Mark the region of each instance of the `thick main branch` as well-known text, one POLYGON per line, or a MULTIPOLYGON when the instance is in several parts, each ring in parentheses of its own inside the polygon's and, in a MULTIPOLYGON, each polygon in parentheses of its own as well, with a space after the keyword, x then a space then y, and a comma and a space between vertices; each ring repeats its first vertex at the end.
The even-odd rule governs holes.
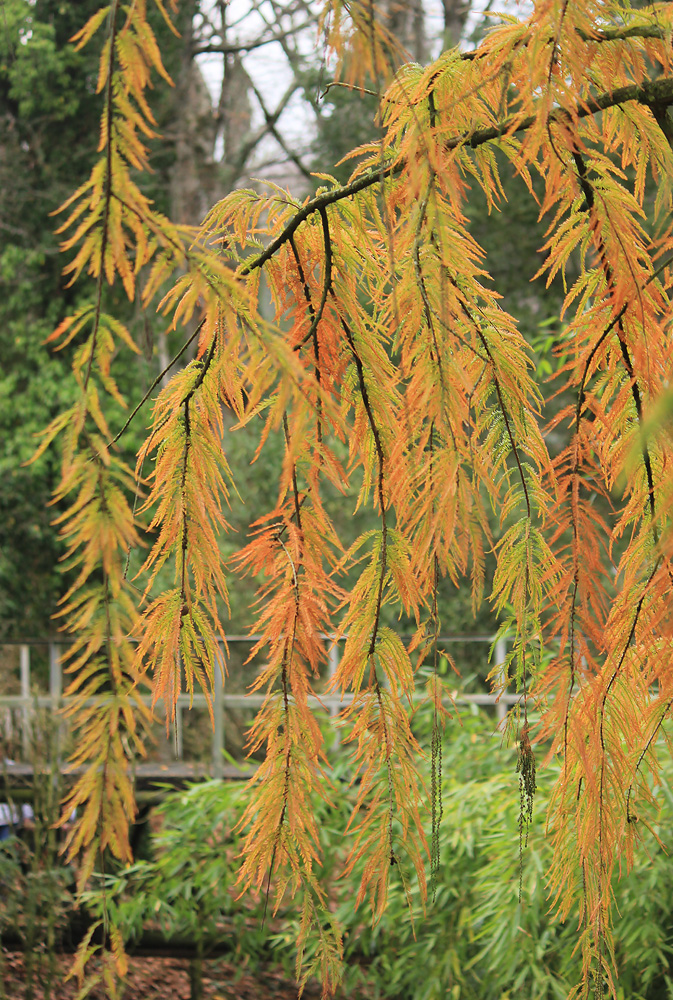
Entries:
MULTIPOLYGON (((386 178, 397 175, 405 169, 407 162, 404 158, 389 161, 365 173, 348 184, 323 193, 308 201, 293 217, 279 234, 258 257, 241 269, 240 274, 246 275, 263 266, 290 238, 307 218, 329 206, 383 182, 386 178)), ((548 116, 550 122, 580 119, 618 105, 634 101, 643 104, 665 106, 673 104, 673 77, 664 77, 657 80, 619 88, 578 102, 572 109, 559 108, 548 116)), ((537 115, 533 114, 523 117, 515 113, 505 118, 496 125, 477 129, 472 132, 448 139, 445 143, 445 149, 454 149, 463 145, 475 148, 508 135, 513 135, 530 129, 537 120, 537 115)))

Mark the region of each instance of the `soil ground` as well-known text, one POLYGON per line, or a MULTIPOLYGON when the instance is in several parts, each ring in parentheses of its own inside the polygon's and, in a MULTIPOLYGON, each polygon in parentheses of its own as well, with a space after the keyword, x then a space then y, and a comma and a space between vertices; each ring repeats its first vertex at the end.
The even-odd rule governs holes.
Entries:
MULTIPOLYGON (((223 961, 218 960, 205 963, 203 981, 203 1000, 297 1000, 297 985, 271 970, 243 970, 223 961)), ((191 1000, 187 960, 146 957, 132 957, 129 962, 130 968, 124 1000, 191 1000)), ((77 987, 74 981, 64 982, 72 958, 59 956, 53 985, 49 996, 44 992, 46 969, 36 976, 33 1000, 73 1000, 77 995, 77 987)), ((3 953, 3 979, 5 1000, 22 1000, 26 994, 26 971, 23 954, 3 953)), ((304 1000, 318 1000, 320 989, 309 982, 303 994, 304 1000)), ((91 1000, 103 1000, 104 993, 97 989, 90 994, 91 1000)))

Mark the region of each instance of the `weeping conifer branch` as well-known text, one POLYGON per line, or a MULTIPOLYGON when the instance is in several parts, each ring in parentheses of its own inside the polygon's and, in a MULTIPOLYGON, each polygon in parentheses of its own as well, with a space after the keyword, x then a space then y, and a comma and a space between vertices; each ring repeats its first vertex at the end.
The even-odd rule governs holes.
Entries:
MULTIPOLYGON (((84 241, 66 270, 74 282, 86 266, 96 280, 93 303, 61 323, 50 339, 64 350, 90 321, 90 333, 74 354, 73 369, 81 394, 73 410, 55 418, 38 453, 59 434, 63 442, 62 478, 54 499, 76 498, 57 521, 67 542, 70 565, 80 566, 76 581, 60 603, 64 627, 76 637, 69 651, 71 682, 65 693, 74 699, 68 710, 79 726, 80 741, 70 763, 83 769, 63 804, 63 824, 75 809, 79 814, 65 841, 69 859, 79 855, 78 890, 83 891, 96 866, 104 880, 108 853, 123 863, 132 861, 128 832, 136 812, 130 769, 132 755, 144 753, 144 731, 151 718, 136 691, 140 676, 134 668, 130 634, 137 617, 122 570, 125 552, 140 541, 126 495, 132 477, 127 467, 109 452, 106 442, 110 437, 99 390, 125 406, 111 373, 111 361, 119 341, 135 352, 139 351, 123 325, 102 311, 104 285, 119 274, 129 297, 133 296, 134 278, 125 255, 126 237, 121 235, 123 223, 115 209, 114 189, 128 181, 128 164, 142 162, 145 153, 135 137, 136 129, 152 135, 148 120, 137 114, 124 135, 119 123, 132 97, 143 110, 142 82, 124 80, 117 68, 120 7, 116 0, 106 10, 95 15, 75 38, 81 48, 101 24, 107 12, 108 31, 99 71, 99 89, 104 91, 101 131, 101 159, 89 179, 62 208, 72 208, 61 233, 84 215, 75 233, 61 245, 67 251, 84 241)), ((101 974, 113 996, 127 969, 122 936, 110 917, 103 889, 102 946, 92 944, 92 931, 80 946, 73 971, 83 984, 87 962, 96 951, 102 954, 101 974)), ((123 32, 135 40, 142 38, 138 55, 146 58, 154 40, 146 24, 144 9, 127 10, 123 32)), ((144 262, 146 243, 136 220, 130 229, 137 239, 136 268, 144 262)), ((97 983, 96 975, 82 985, 82 997, 97 983)))
MULTIPOLYGON (((275 507, 257 521, 236 565, 262 580, 254 629, 268 663, 252 683, 267 696, 250 734, 250 749, 266 751, 247 806, 240 884, 301 899, 300 958, 308 934, 318 942, 315 964, 329 990, 337 979, 341 943, 313 869, 321 860, 311 796, 327 794, 323 738, 307 702, 325 655, 323 634, 347 636, 335 686, 355 696, 347 713, 358 791, 345 870, 362 869, 360 900, 369 893, 375 919, 381 916, 393 871, 411 891, 403 860, 409 858, 422 897, 427 853, 434 893, 439 860, 443 694, 437 678, 440 580, 471 577, 473 603, 482 598, 485 553, 493 546, 483 498, 488 496, 501 520, 491 601, 515 639, 508 661, 523 697, 518 742, 521 852, 526 843, 536 782, 535 739, 548 737, 564 763, 550 811, 555 850, 550 882, 561 917, 578 904, 585 988, 614 989, 609 916, 610 880, 620 851, 633 855, 635 794, 648 801, 644 763, 656 769, 655 746, 673 697, 667 654, 673 638, 668 612, 672 442, 650 424, 672 366, 668 322, 672 241, 673 161, 665 117, 673 98, 669 10, 639 11, 613 30, 622 7, 551 3, 538 6, 529 20, 504 22, 472 53, 448 53, 428 69, 408 65, 392 76, 390 46, 374 9, 331 0, 328 36, 341 60, 349 32, 353 66, 392 83, 380 96, 381 132, 343 187, 333 182, 300 205, 283 193, 234 192, 212 210, 199 234, 173 226, 152 209, 135 180, 148 158, 139 136, 153 136, 153 120, 144 95, 151 69, 165 75, 141 2, 123 10, 112 3, 99 80, 103 103, 101 156, 88 182, 69 199, 73 280, 88 270, 97 282, 91 301, 54 333, 64 348, 89 331, 73 360, 79 401, 48 427, 42 448, 60 437, 65 461, 58 498, 71 504, 61 523, 79 577, 64 601, 63 616, 76 637, 71 693, 85 733, 79 753, 86 770, 73 801, 84 811, 69 846, 91 860, 100 848, 127 858, 124 837, 133 810, 126 755, 116 733, 143 743, 139 685, 153 669, 154 700, 164 696, 170 716, 183 679, 209 688, 219 657, 227 585, 217 543, 232 482, 225 454, 222 404, 233 407, 242 425, 262 420, 261 442, 282 429, 286 447, 275 507), (542 271, 551 280, 581 264, 568 295, 558 367, 575 402, 561 408, 550 426, 569 439, 552 461, 538 425, 540 404, 524 339, 482 279, 489 262, 466 228, 465 178, 480 186, 491 208, 503 194, 495 148, 533 192, 532 170, 543 179, 542 213, 551 219, 542 271), (134 348, 125 328, 103 311, 103 285, 119 277, 131 298, 139 268, 152 262, 145 303, 181 268, 160 308, 173 311, 175 323, 197 323, 197 359, 176 374, 155 400, 152 427, 137 464, 154 455, 143 511, 156 535, 143 569, 147 600, 139 615, 120 569, 120 554, 139 543, 138 525, 126 499, 134 477, 112 452, 102 399, 121 398, 110 371, 116 342, 134 348), (409 651, 387 621, 393 607, 417 623, 411 650, 432 661, 431 843, 428 851, 420 810, 419 749, 411 729, 408 705, 416 683, 409 651), (345 552, 320 495, 324 482, 344 491, 357 475, 364 482, 358 501, 378 513, 379 528, 345 552), (277 313, 276 327, 257 316, 258 276, 263 267, 277 313), (645 236, 646 177, 657 181, 655 236, 645 236), (149 588, 163 565, 175 575, 167 592, 149 599, 149 588), (121 58, 116 20, 124 13, 124 37, 134 39, 134 58, 121 58), (561 651, 544 662, 540 648, 558 634, 561 651), (343 577, 361 562, 354 589, 344 594, 343 577), (537 731, 527 713, 530 698, 541 708, 537 731), (640 458, 635 472, 628 457, 636 434, 640 458), (596 496, 615 512, 598 515, 596 496), (94 576, 102 587, 82 595, 94 576)), ((107 14, 98 12, 78 36, 83 45, 100 29, 107 14)), ((110 925, 111 954, 122 970, 121 942, 110 925)))

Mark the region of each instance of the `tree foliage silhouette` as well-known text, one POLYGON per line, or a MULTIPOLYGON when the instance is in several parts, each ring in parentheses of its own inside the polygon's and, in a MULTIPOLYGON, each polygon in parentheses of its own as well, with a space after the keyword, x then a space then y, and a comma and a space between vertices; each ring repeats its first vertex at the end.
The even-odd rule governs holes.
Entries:
MULTIPOLYGON (((98 86, 102 103, 99 155, 88 180, 61 208, 69 281, 90 277, 91 297, 53 333, 51 341, 72 351, 78 400, 49 426, 40 449, 59 439, 63 458, 58 498, 70 502, 60 527, 78 577, 62 600, 63 627, 75 637, 70 657, 72 712, 81 733, 73 762, 85 766, 64 807, 80 809, 68 851, 81 854, 80 886, 107 854, 129 861, 128 827, 135 813, 130 758, 142 750, 147 717, 137 689, 147 679, 172 713, 183 678, 208 690, 219 668, 228 572, 251 573, 262 580, 252 628, 267 664, 253 684, 267 696, 251 730, 250 747, 267 751, 250 789, 239 883, 272 891, 275 906, 291 892, 302 915, 298 965, 302 979, 317 970, 328 993, 338 981, 340 936, 314 872, 320 861, 311 794, 330 795, 324 739, 309 702, 330 631, 346 642, 332 690, 352 697, 343 715, 358 794, 346 869, 362 871, 358 904, 368 897, 375 921, 383 911, 391 878, 425 884, 426 858, 435 866, 436 837, 426 838, 425 815, 442 816, 437 794, 441 743, 433 738, 432 810, 425 808, 420 752, 409 722, 417 665, 437 658, 439 627, 436 594, 441 577, 470 585, 475 605, 484 594, 484 553, 494 546, 498 562, 489 597, 511 642, 506 672, 493 683, 515 685, 522 699, 509 720, 519 746, 522 839, 533 803, 537 742, 564 763, 548 816, 556 851, 549 876, 555 910, 562 919, 579 899, 584 976, 578 992, 615 993, 610 931, 610 879, 621 858, 630 863, 656 768, 655 742, 673 703, 670 435, 664 418, 671 375, 672 189, 673 9, 666 3, 636 11, 616 0, 537 0, 529 18, 503 17, 474 52, 447 51, 429 67, 404 65, 372 2, 327 1, 320 31, 339 75, 352 87, 375 81, 381 138, 358 150, 357 167, 344 187, 325 175, 317 196, 301 202, 285 191, 236 191, 214 206, 198 231, 172 224, 155 210, 141 189, 154 122, 146 94, 153 74, 167 76, 141 0, 127 6, 113 0, 88 21, 73 41, 101 44, 98 86), (563 445, 550 455, 528 346, 488 283, 487 260, 469 232, 463 208, 469 183, 481 187, 493 210, 503 209, 496 147, 534 195, 533 174, 541 183, 541 279, 570 274, 556 359, 560 403, 550 425, 563 445), (133 299, 139 268, 150 266, 141 297, 186 328, 196 325, 197 356, 159 392, 135 472, 121 461, 105 414, 106 398, 120 400, 113 369, 135 345, 122 323, 104 309, 106 286, 118 280, 133 299), (275 508, 263 514, 231 567, 222 566, 217 545, 234 481, 226 458, 223 407, 243 423, 282 434, 284 455, 275 508), (338 490, 361 481, 358 503, 375 509, 380 525, 345 551, 323 501, 326 484, 338 490), (127 578, 127 551, 141 542, 145 528, 154 534, 143 569, 143 598, 127 578), (410 647, 386 623, 385 608, 397 609, 417 622, 410 647), (258 308, 261 273, 273 299, 273 320, 263 319, 258 308), (318 943, 311 963, 300 971, 307 937, 318 943), (168 567, 174 583, 159 595, 152 588, 168 567), (489 532, 489 503, 503 526, 495 540, 489 532)), ((110 996, 125 968, 121 935, 105 920, 104 972, 110 996)), ((438 732, 444 707, 438 676, 429 685, 438 732)), ((80 974, 95 946, 91 932, 77 960, 80 974)), ((169 22, 177 4, 153 1, 169 22)))

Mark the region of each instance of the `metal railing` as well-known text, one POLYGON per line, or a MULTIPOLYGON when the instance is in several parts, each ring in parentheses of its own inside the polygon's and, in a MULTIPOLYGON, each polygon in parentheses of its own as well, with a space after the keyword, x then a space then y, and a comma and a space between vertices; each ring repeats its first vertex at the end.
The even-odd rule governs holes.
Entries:
MULTIPOLYGON (((20 720, 22 754, 24 761, 29 759, 33 718, 36 709, 46 708, 57 714, 69 699, 63 697, 62 649, 69 644, 66 640, 32 640, 34 641, 0 643, 5 646, 19 646, 20 695, 10 695, 0 692, 0 711, 5 710, 5 735, 9 738, 8 728, 13 729, 12 714, 16 710, 20 720), (34 694, 31 683, 31 647, 47 645, 48 649, 49 694, 34 694)), ((227 693, 221 671, 215 670, 212 704, 214 720, 212 729, 211 768, 213 777, 219 777, 223 774, 225 741, 225 708, 257 708, 264 702, 265 694, 227 693)), ((507 708, 520 700, 520 696, 505 691, 498 696, 488 692, 472 694, 456 691, 451 694, 457 704, 495 705, 498 729, 506 716, 507 708)), ((208 708, 208 699, 204 693, 179 694, 175 708, 175 755, 178 760, 183 760, 184 712, 192 707, 202 709, 208 708)), ((315 708, 322 707, 334 718, 353 700, 353 695, 326 694, 308 699, 315 708)), ((493 636, 448 636, 439 638, 442 644, 457 643, 493 643, 493 636)), ((339 662, 339 646, 325 635, 326 642, 331 642, 328 652, 328 682, 335 675, 339 662)), ((504 665, 506 654, 506 641, 501 638, 495 644, 494 666, 504 665)), ((226 643, 250 643, 255 641, 255 636, 229 636, 226 643)), ((150 707, 152 701, 151 694, 142 695, 142 700, 150 707)))

